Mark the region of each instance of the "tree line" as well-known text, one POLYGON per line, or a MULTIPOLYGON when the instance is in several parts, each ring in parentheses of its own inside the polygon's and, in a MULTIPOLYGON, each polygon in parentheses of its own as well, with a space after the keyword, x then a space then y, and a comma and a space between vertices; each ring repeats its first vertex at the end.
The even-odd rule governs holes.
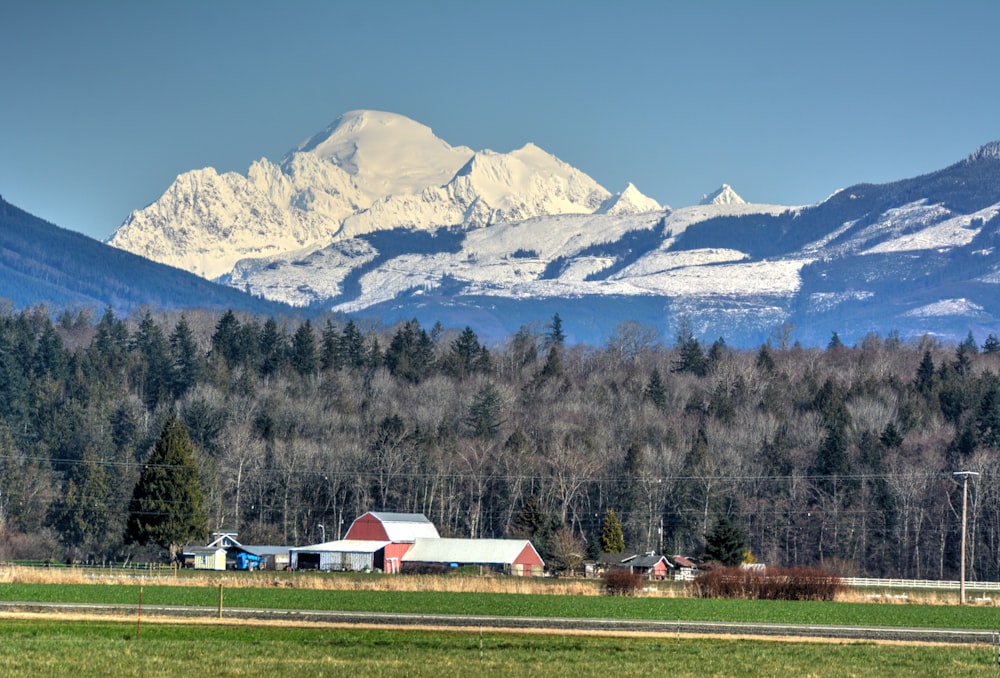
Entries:
POLYGON ((638 323, 623 323, 602 346, 568 345, 558 314, 487 347, 471 328, 423 327, 416 319, 390 327, 334 316, 303 320, 200 311, 143 313, 129 318, 36 308, 0 313, 0 558, 71 558, 89 561, 158 555, 134 537, 130 501, 168 422, 176 418, 189 438, 203 502, 201 532, 236 531, 242 543, 300 545, 340 537, 354 518, 368 510, 423 512, 446 537, 530 537, 550 564, 568 566, 600 548, 604 521, 613 511, 627 549, 697 556, 706 551, 706 535, 722 522, 737 527, 758 562, 787 566, 824 566, 845 575, 926 578, 957 578, 960 556, 961 487, 952 472, 968 469, 982 474, 969 485, 969 577, 1000 579, 1000 342, 992 334, 980 345, 972 335, 960 344, 872 335, 849 348, 834 335, 825 349, 790 345, 793 328, 778 328, 773 340, 754 350, 732 350, 723 339, 705 342, 685 330, 668 342, 638 323))

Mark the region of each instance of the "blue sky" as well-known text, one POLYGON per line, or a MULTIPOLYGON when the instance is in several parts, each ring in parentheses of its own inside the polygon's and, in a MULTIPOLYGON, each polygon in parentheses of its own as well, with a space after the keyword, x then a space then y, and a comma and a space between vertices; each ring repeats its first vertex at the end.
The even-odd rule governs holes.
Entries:
POLYGON ((813 203, 852 183, 891 181, 943 168, 1000 135, 999 46, 1000 2, 711 1, 688 2, 400 1, 199 1, 143 2, 16 0, 5 5, 0 22, 0 194, 8 201, 58 225, 104 239, 134 210, 156 200, 179 173, 204 166, 243 173, 261 156, 275 160, 348 110, 365 108, 397 112, 427 125, 449 144, 509 151, 531 141, 593 177, 613 193, 631 182, 649 196, 675 207, 693 204, 725 181, 748 200, 792 205, 813 203))

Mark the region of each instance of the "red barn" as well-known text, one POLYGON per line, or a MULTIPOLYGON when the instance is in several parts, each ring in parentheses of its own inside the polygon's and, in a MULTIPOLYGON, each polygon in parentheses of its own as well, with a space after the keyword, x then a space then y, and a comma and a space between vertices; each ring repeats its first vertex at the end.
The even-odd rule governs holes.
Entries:
POLYGON ((403 566, 436 565, 450 567, 458 567, 468 565, 477 565, 496 571, 518 576, 541 576, 544 571, 544 562, 529 540, 507 539, 418 539, 410 550, 402 557, 403 566))
POLYGON ((403 556, 418 538, 439 539, 439 534, 432 522, 421 513, 367 512, 353 521, 345 536, 345 540, 358 540, 391 542, 384 547, 384 567, 386 572, 397 572, 403 556))

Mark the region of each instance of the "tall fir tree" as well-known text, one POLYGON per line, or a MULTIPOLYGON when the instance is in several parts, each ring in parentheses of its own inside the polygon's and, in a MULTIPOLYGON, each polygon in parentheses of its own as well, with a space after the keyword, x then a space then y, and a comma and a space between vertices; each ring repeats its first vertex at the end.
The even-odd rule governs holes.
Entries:
POLYGON ((306 376, 316 372, 319 362, 316 342, 310 321, 306 319, 298 328, 292 337, 291 358, 291 363, 294 369, 301 375, 306 376))
POLYGON ((565 342, 566 337, 562 327, 562 321, 559 314, 555 313, 548 328, 546 335, 546 346, 563 346, 565 342))
POLYGON ((166 549, 172 563, 177 560, 182 545, 191 540, 204 538, 206 534, 207 518, 204 493, 201 487, 193 450, 187 430, 177 415, 171 415, 165 423, 159 439, 145 464, 128 506, 125 543, 143 545, 154 544, 166 549))
POLYGON ((174 398, 179 398, 196 385, 201 375, 202 367, 200 354, 194 336, 184 315, 182 315, 169 339, 172 360, 171 373, 171 384, 174 398))

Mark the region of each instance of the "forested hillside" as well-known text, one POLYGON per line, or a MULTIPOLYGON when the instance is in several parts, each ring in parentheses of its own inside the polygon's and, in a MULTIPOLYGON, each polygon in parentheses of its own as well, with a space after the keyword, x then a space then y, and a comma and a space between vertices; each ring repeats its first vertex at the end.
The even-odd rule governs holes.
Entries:
POLYGON ((177 413, 193 442, 211 529, 235 530, 243 543, 299 545, 337 537, 365 510, 420 511, 447 537, 530 536, 552 565, 596 542, 604 516, 612 509, 622 521, 626 547, 698 556, 704 551, 704 534, 723 516, 743 530, 758 561, 782 565, 823 565, 847 574, 925 578, 958 577, 961 491, 951 472, 969 469, 983 474, 970 483, 970 577, 1000 578, 1000 342, 992 335, 953 345, 869 335, 858 347, 842 346, 834 335, 825 351, 789 346, 781 333, 758 350, 740 351, 685 335, 662 347, 652 329, 626 322, 600 347, 566 344, 558 315, 546 327, 525 327, 502 345, 485 347, 472 330, 428 328, 412 322, 376 331, 335 317, 293 325, 275 319, 205 312, 124 318, 65 313, 53 323, 45 308, 0 314, 0 558, 106 559, 140 555, 124 542, 129 497, 169 415, 177 413))

